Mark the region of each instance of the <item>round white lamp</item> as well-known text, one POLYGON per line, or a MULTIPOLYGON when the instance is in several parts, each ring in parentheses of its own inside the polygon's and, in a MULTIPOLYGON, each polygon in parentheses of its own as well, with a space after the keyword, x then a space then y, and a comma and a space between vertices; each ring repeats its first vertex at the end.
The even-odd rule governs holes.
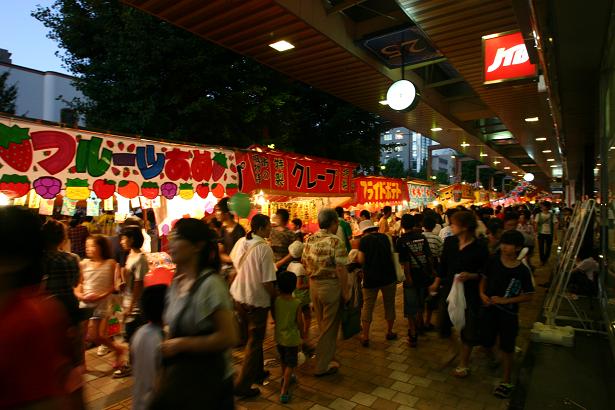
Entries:
POLYGON ((391 108, 398 111, 401 111, 413 108, 418 101, 418 94, 415 85, 411 82, 407 80, 398 80, 390 86, 387 92, 387 97, 386 101, 391 108))
POLYGON ((524 180, 528 182, 530 182, 534 180, 534 175, 531 173, 526 173, 523 177, 524 180))

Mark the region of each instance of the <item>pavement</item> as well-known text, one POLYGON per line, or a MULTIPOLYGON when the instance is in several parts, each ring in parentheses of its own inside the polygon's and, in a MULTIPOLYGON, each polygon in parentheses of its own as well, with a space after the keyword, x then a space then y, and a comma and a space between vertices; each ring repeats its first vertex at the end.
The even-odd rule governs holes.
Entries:
MULTIPOLYGON (((356 338, 338 342, 337 358, 342 365, 338 374, 321 378, 312 377, 312 360, 297 369, 298 382, 292 391, 292 401, 286 405, 280 405, 279 397, 281 370, 277 361, 272 325, 268 331, 264 346, 266 367, 272 373, 268 383, 260 388, 262 393, 260 397, 236 402, 237 409, 301 409, 322 410, 326 409, 343 410, 355 409, 418 410, 499 410, 508 408, 508 401, 495 398, 491 392, 499 382, 501 369, 492 370, 483 352, 479 348, 473 353, 470 376, 466 379, 458 379, 450 375, 453 365, 447 365, 443 363, 450 354, 450 343, 433 332, 419 338, 418 348, 410 348, 407 341, 407 322, 403 319, 401 287, 397 293, 397 319, 394 330, 401 336, 398 340, 389 342, 385 340, 386 326, 381 298, 376 306, 369 348, 362 347, 356 338)), ((132 378, 114 379, 110 378, 112 353, 100 358, 96 356, 96 348, 86 353, 87 370, 84 393, 87 409, 131 409, 131 398, 132 378)), ((530 330, 539 314, 546 290, 537 286, 537 293, 532 302, 522 305, 520 312, 520 334, 517 341, 518 351, 515 358, 516 373, 521 366, 529 341, 530 330)), ((547 280, 550 267, 546 266, 535 270, 535 283, 542 283, 547 280)), ((243 353, 237 349, 233 354, 235 365, 239 367, 243 353)), ((314 322, 311 335, 315 337, 317 330, 314 322)))

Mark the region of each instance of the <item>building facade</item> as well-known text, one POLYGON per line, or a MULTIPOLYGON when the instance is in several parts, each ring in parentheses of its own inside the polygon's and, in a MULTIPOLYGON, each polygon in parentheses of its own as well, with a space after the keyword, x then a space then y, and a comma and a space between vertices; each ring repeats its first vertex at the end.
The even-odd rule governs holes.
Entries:
POLYGON ((420 172, 426 164, 428 156, 428 147, 437 143, 420 134, 403 127, 390 129, 380 136, 381 152, 380 163, 385 164, 391 159, 399 159, 404 165, 404 169, 412 172, 416 174, 420 172))
POLYGON ((441 172, 446 174, 449 178, 453 178, 455 173, 455 163, 456 151, 447 147, 442 149, 434 149, 432 152, 432 164, 431 162, 432 175, 436 175, 441 172))
POLYGON ((74 77, 56 72, 36 70, 12 64, 9 51, 0 49, 0 74, 9 71, 7 85, 16 87, 17 91, 15 115, 36 119, 62 123, 84 125, 84 121, 76 118, 74 111, 70 109, 69 102, 76 98, 84 98, 82 93, 74 86, 74 77))

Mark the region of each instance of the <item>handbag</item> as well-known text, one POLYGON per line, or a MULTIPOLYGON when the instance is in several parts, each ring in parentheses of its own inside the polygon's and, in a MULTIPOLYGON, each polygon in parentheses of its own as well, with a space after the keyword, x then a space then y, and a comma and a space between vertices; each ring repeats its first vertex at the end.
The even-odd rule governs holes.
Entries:
POLYGON ((466 303, 464 289, 464 284, 460 281, 458 279, 459 274, 456 274, 449 294, 447 298, 448 306, 448 311, 451 322, 456 329, 460 332, 465 326, 465 317, 466 303))
POLYGON ((358 292, 359 292, 358 280, 355 274, 349 272, 349 279, 351 279, 352 287, 351 297, 349 301, 342 306, 341 319, 341 323, 343 339, 346 340, 361 332, 361 310, 359 304, 358 292))
MULTIPOLYGON (((158 387, 154 393, 150 408, 156 410, 171 409, 202 409, 205 403, 212 408, 222 408, 228 399, 225 395, 225 388, 226 365, 225 352, 182 353, 171 358, 163 359, 162 367, 158 387)), ((193 305, 194 295, 204 281, 216 272, 210 271, 197 278, 190 289, 186 302, 170 330, 171 338, 209 335, 213 331, 189 333, 182 329, 183 318, 189 307, 193 305)))
POLYGON ((419 266, 420 270, 420 273, 413 272, 412 277, 414 285, 422 288, 430 286, 433 282, 433 276, 429 273, 409 246, 407 249, 410 255, 416 262, 419 266))

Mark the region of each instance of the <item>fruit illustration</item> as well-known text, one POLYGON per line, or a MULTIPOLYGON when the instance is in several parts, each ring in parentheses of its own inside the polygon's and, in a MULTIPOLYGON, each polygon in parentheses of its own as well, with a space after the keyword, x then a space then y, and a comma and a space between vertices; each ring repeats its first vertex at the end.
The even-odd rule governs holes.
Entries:
POLYGON ((227 162, 227 158, 225 154, 220 152, 214 154, 212 162, 212 177, 213 181, 218 181, 224 174, 228 167, 227 162))
POLYGON ((179 196, 183 199, 189 200, 190 199, 194 196, 194 192, 193 185, 189 183, 181 183, 179 189, 179 196))
POLYGON ((5 195, 10 198, 18 198, 22 197, 28 193, 30 188, 30 182, 26 176, 20 175, 10 175, 4 174, 0 179, 0 191, 5 195))
POLYGON ((144 182, 141 187, 141 195, 148 199, 155 199, 159 194, 159 187, 157 183, 153 182, 144 182))
POLYGON ((177 185, 171 182, 166 182, 162 184, 161 188, 161 192, 163 196, 167 199, 173 199, 177 194, 177 185))
POLYGON ((62 183, 59 179, 52 177, 40 177, 33 182, 33 187, 38 195, 45 199, 52 199, 56 197, 60 192, 62 187, 62 183))
POLYGON ((232 196, 238 192, 238 188, 237 184, 232 183, 226 185, 226 195, 230 197, 231 196, 232 196))
POLYGON ((220 199, 224 197, 224 186, 220 184, 216 183, 215 183, 211 185, 211 190, 213 194, 216 198, 220 199))
POLYGON ((20 127, 16 125, 9 127, 0 123, 0 157, 7 165, 16 170, 22 172, 27 172, 31 166, 33 157, 32 145, 28 133, 29 129, 20 127))
POLYGON ((207 151, 194 150, 193 153, 194 156, 191 162, 192 177, 195 182, 208 181, 210 180, 212 172, 212 165, 211 152, 207 151))
POLYGON ((117 189, 118 194, 125 198, 129 199, 133 199, 139 195, 139 187, 136 182, 123 180, 118 185, 118 191, 117 189))
POLYGON ((202 184, 198 184, 196 188, 196 192, 201 198, 205 199, 208 195, 210 191, 209 184, 207 183, 200 183, 202 184))
POLYGON ((80 179, 76 178, 72 179, 68 178, 66 185, 66 197, 73 200, 84 200, 90 197, 90 190, 88 186, 88 181, 84 179, 80 179))
POLYGON ((116 185, 115 181, 102 179, 97 179, 93 184, 93 190, 97 197, 102 200, 106 200, 114 195, 116 189, 116 185))

